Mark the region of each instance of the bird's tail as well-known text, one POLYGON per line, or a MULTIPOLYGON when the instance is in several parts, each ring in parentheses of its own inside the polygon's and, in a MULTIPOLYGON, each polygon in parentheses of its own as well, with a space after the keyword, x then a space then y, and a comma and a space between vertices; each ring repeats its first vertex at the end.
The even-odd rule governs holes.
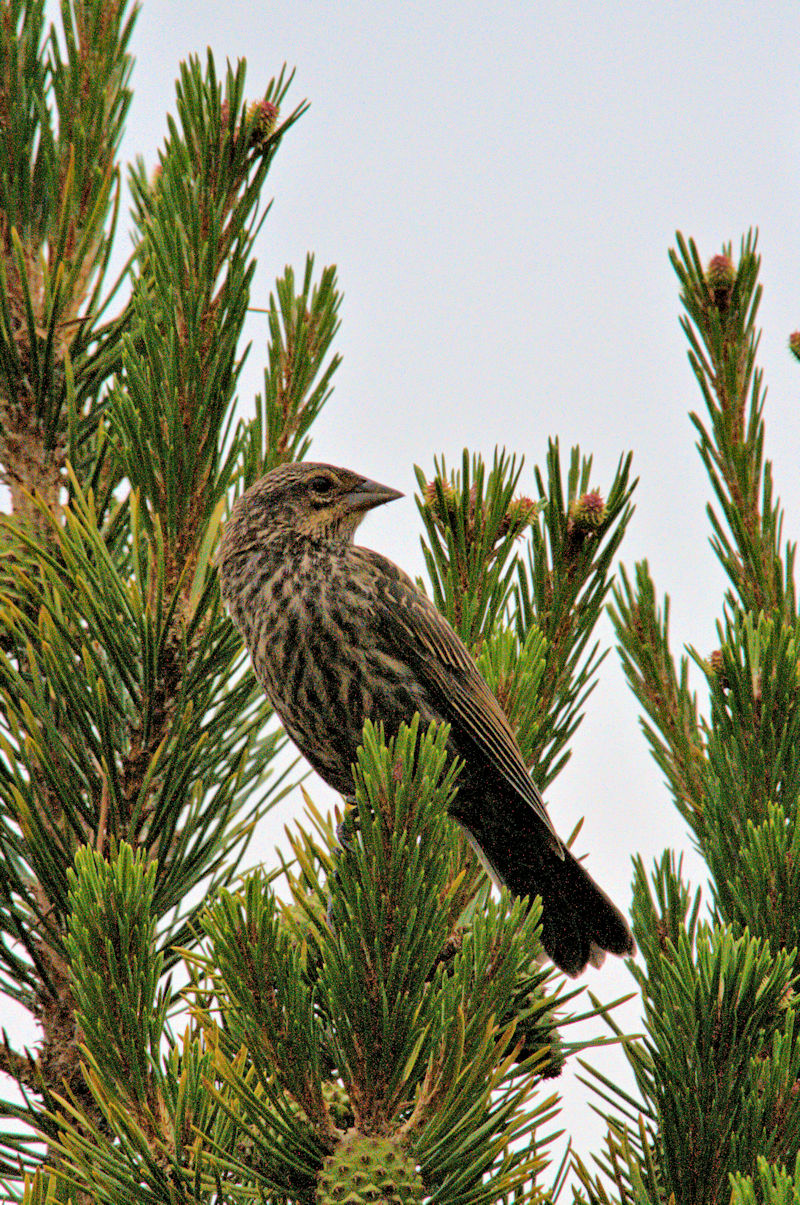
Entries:
POLYGON ((472 823, 464 829, 492 879, 518 896, 540 896, 542 900, 542 943, 545 951, 558 968, 571 976, 577 976, 590 964, 598 968, 604 960, 606 952, 621 956, 634 954, 636 948, 629 926, 622 914, 577 860, 565 849, 563 859, 549 841, 537 835, 533 840, 526 834, 521 840, 509 841, 506 834, 489 825, 472 823))

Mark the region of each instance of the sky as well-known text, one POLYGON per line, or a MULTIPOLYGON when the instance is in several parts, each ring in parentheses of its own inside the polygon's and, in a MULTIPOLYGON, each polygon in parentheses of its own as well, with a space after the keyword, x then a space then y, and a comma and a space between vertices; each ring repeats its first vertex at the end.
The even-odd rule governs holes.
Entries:
MULTIPOLYGON (((133 40, 135 93, 121 156, 155 165, 180 60, 211 47, 217 64, 246 57, 249 96, 257 99, 284 62, 297 70, 288 103, 309 99, 312 107, 286 137, 264 190, 274 200, 258 241, 252 306, 264 306, 276 275, 314 251, 318 268, 335 262, 344 296, 335 394, 313 429, 312 458, 346 465, 404 491, 407 497, 367 517, 358 537, 414 573, 423 573, 413 465, 431 473, 435 453, 457 465, 464 447, 490 458, 497 445, 526 456, 520 489, 529 492, 551 436, 594 456, 593 486, 606 491, 621 453, 633 451, 637 509, 620 555, 627 567, 647 556, 658 589, 671 595, 673 646, 713 650, 724 581, 709 545, 705 507, 711 492, 697 455, 688 411, 703 405, 685 356, 676 279, 667 260, 676 230, 695 238, 704 261, 756 225, 763 257, 760 361, 768 387, 766 449, 787 514, 786 534, 798 537, 798 365, 787 352, 788 333, 800 326, 800 241, 797 237, 800 86, 797 57, 800 10, 795 3, 506 3, 263 3, 144 0, 133 40)), ((564 835, 585 815, 579 847, 595 877, 626 910, 630 904, 631 856, 640 852, 649 866, 668 846, 682 852, 691 881, 701 883, 704 872, 637 727, 637 707, 612 649, 573 745, 573 758, 547 796, 554 823, 564 835)), ((574 1067, 556 1085, 564 1098, 563 1123, 583 1156, 598 1150, 603 1129, 574 1067)), ((240 387, 242 414, 250 412, 266 360, 264 316, 252 314, 246 332, 253 344, 240 387)), ((610 958, 589 986, 606 1001, 635 987, 623 965, 610 958)), ((265 825, 250 855, 268 859, 294 809, 287 800, 265 825)), ((590 1056, 605 1075, 632 1084, 620 1051, 603 1049, 590 1056)), ((635 1001, 617 1014, 623 1029, 638 1027, 635 1001)), ((595 1020, 581 1030, 586 1038, 603 1030, 595 1020)), ((613 646, 610 624, 603 622, 601 641, 613 646)), ((122 234, 118 265, 130 246, 122 234)))

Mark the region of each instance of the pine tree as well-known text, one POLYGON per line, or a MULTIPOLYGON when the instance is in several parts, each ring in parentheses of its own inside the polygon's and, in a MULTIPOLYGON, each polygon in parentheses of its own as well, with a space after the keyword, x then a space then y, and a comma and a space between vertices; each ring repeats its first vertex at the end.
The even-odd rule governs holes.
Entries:
POLYGON ((615 585, 612 612, 627 680, 641 704, 645 736, 709 874, 709 905, 684 881, 680 858, 668 850, 649 873, 639 858, 635 865, 633 919, 644 966, 633 969, 644 1004, 644 1037, 624 1043, 638 1095, 625 1094, 596 1075, 592 1079, 607 1106, 608 1136, 598 1175, 577 1161, 587 1201, 599 1202, 783 1202, 800 1200, 800 1040, 796 988, 800 942, 800 679, 793 543, 783 541, 783 515, 765 455, 764 390, 761 370, 756 367, 759 257, 753 232, 743 238, 736 263, 729 244, 704 267, 694 244, 680 237, 671 258, 680 283, 690 363, 702 395, 706 415, 692 414, 700 454, 716 499, 708 508, 712 545, 728 580, 717 629, 720 646, 707 657, 691 648, 677 661, 670 648, 669 598, 659 599, 646 561, 615 585), (689 682, 692 665, 706 686, 705 715, 689 682))
MULTIPOLYGON (((459 782, 441 731, 420 732, 416 720, 391 740, 368 724, 354 779, 359 838, 339 850, 334 825, 307 797, 306 821, 290 830, 279 868, 243 873, 245 848, 258 818, 292 789, 301 770, 278 772, 274 758, 284 742, 221 605, 212 554, 229 502, 272 465, 307 454, 312 424, 331 394, 339 300, 334 269, 286 271, 269 300, 267 366, 254 420, 236 422, 236 397, 262 195, 271 163, 305 106, 287 107, 291 76, 282 70, 256 101, 247 102, 243 63, 218 78, 212 56, 180 67, 175 108, 155 172, 130 170, 135 250, 118 283, 105 286, 119 203, 118 147, 130 98, 132 12, 122 0, 63 0, 63 32, 45 31, 43 0, 7 0, 0 7, 0 237, 0 458, 12 505, 0 528, 0 933, 0 989, 36 1018, 42 1037, 35 1053, 0 1047, 0 1068, 21 1087, 24 1103, 1 1102, 0 1177, 9 1200, 107 1202, 547 1199, 557 1096, 541 1084, 576 1046, 559 1037, 582 1005, 537 959, 539 909, 492 897, 470 851, 443 813, 459 782)), ((602 655, 594 633, 612 582, 612 565, 631 513, 630 458, 623 458, 605 496, 594 485, 591 460, 573 449, 566 470, 554 441, 526 497, 521 460, 498 451, 491 465, 466 452, 457 472, 440 462, 419 475, 423 545, 433 598, 470 646, 518 732, 521 748, 542 789, 563 769, 602 655)))

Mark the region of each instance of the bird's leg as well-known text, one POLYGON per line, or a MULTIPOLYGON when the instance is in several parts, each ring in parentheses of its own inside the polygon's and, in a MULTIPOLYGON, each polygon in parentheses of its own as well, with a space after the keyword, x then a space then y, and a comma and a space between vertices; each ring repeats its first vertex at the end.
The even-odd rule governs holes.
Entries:
POLYGON ((359 813, 355 807, 355 796, 346 796, 345 801, 346 806, 342 819, 337 826, 336 831, 337 840, 343 852, 347 852, 352 849, 360 827, 359 813))
MULTIPOLYGON (((345 809, 342 819, 336 826, 336 835, 339 848, 333 851, 333 860, 334 864, 330 878, 335 885, 339 878, 338 865, 342 857, 352 850, 356 841, 360 825, 358 812, 355 806, 355 795, 344 796, 345 809)), ((333 910, 334 898, 333 891, 329 890, 326 912, 326 921, 331 932, 335 932, 335 926, 333 922, 333 910)))

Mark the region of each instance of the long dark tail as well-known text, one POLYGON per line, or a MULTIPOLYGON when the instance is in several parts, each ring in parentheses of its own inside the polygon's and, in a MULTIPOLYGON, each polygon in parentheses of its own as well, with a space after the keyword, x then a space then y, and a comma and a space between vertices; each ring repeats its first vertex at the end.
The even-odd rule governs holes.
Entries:
POLYGON ((627 922, 619 910, 578 861, 567 850, 563 861, 547 849, 532 882, 524 893, 531 895, 535 892, 542 896, 542 943, 546 952, 557 966, 571 976, 579 975, 589 963, 598 968, 604 960, 606 951, 619 956, 632 955, 635 951, 635 944, 627 922))
POLYGON ((493 823, 497 819, 484 813, 479 817, 472 813, 468 826, 461 822, 492 878, 518 896, 542 896, 542 943, 547 954, 560 969, 570 976, 578 976, 588 965, 601 966, 607 952, 621 956, 635 954, 635 944, 626 919, 577 860, 567 850, 561 859, 540 825, 534 821, 537 831, 533 834, 531 821, 515 829, 493 823))

